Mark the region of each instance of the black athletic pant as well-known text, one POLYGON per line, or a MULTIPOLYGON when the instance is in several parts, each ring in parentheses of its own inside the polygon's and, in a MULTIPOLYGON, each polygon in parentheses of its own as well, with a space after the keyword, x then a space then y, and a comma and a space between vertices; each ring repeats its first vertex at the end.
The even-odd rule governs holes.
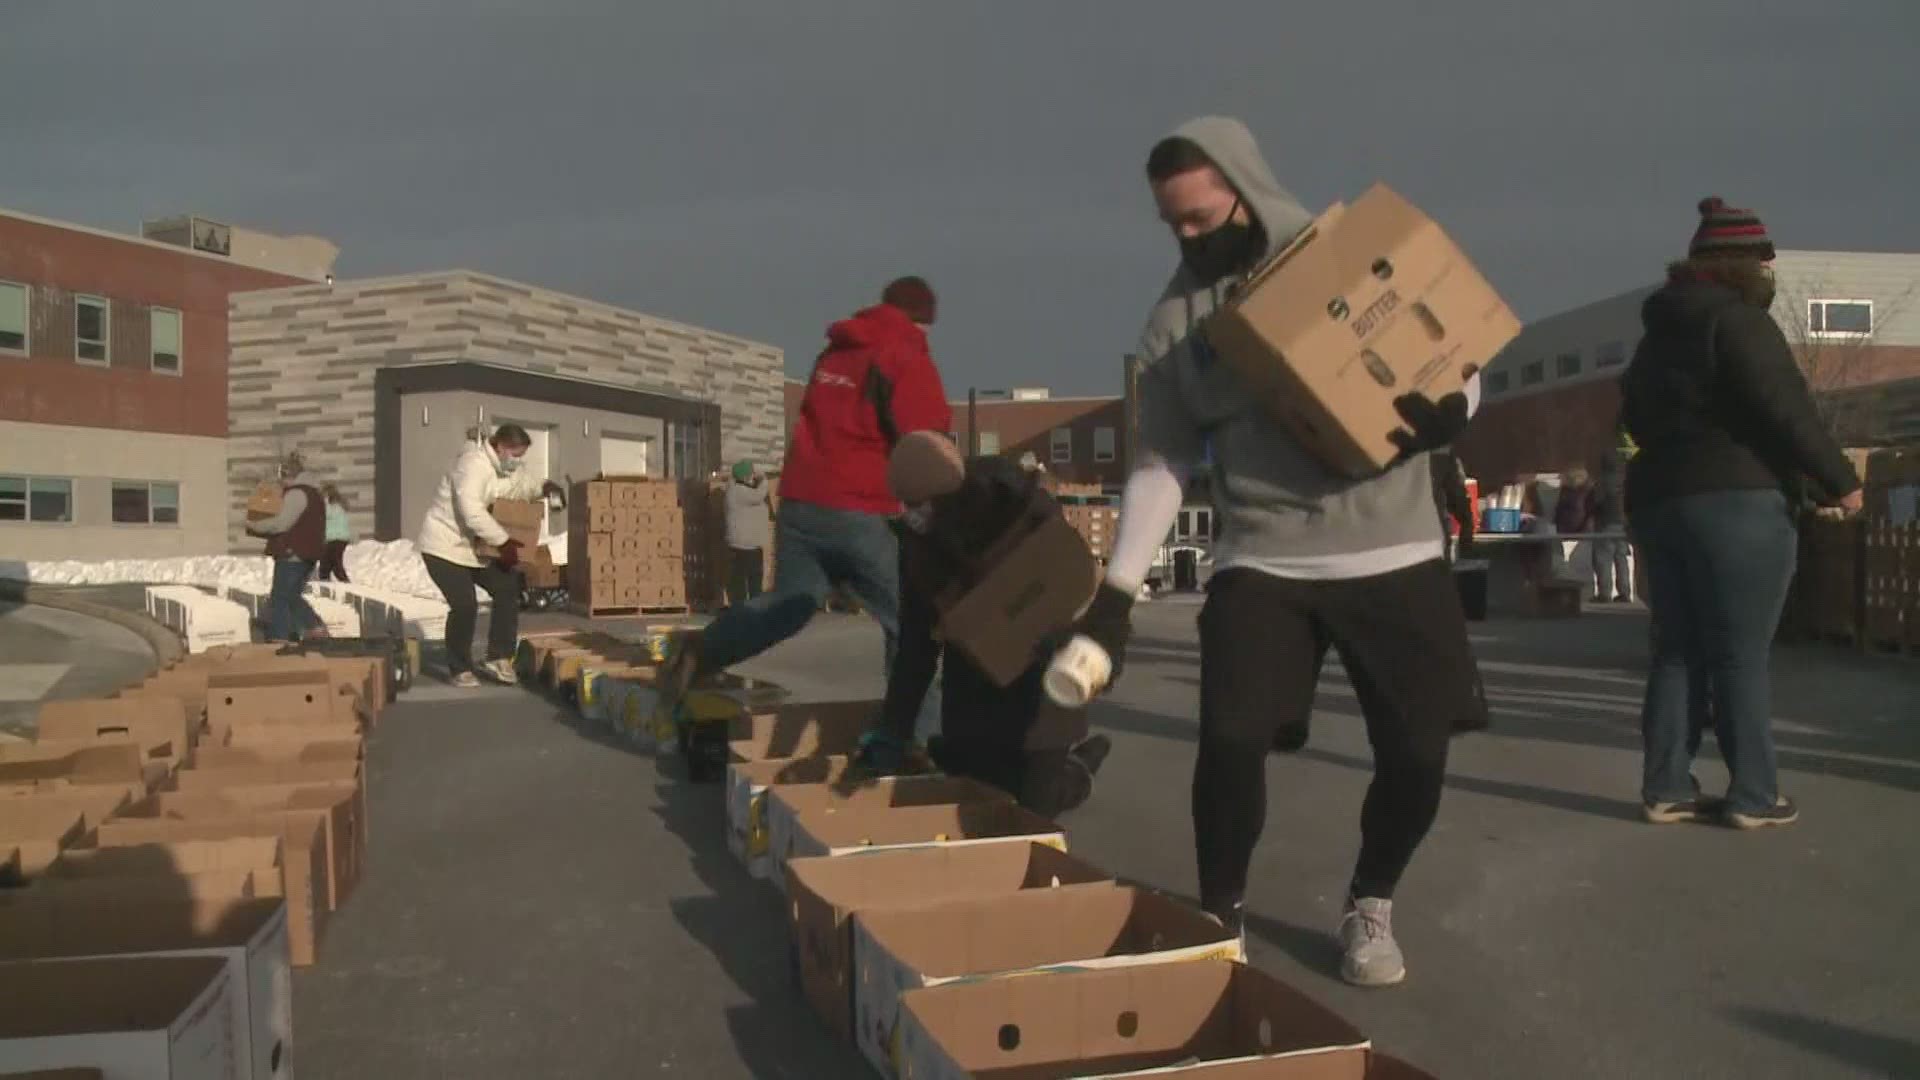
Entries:
POLYGON ((450 674, 456 675, 473 670, 472 647, 477 614, 476 586, 488 593, 491 603, 487 660, 512 659, 517 645, 517 624, 523 580, 519 574, 490 560, 477 568, 463 566, 431 555, 423 555, 430 579, 442 593, 449 607, 445 636, 450 674))
POLYGON ((764 592, 764 548, 730 548, 728 574, 726 589, 727 602, 730 607, 739 607, 764 592))
POLYGON ((1227 569, 1213 576, 1200 618, 1201 658, 1200 741, 1192 792, 1202 905, 1215 913, 1242 901, 1249 864, 1266 819, 1266 762, 1281 728, 1302 722, 1312 707, 1319 669, 1329 644, 1337 650, 1357 695, 1375 757, 1375 774, 1362 806, 1362 846, 1351 887, 1356 896, 1389 898, 1438 811, 1450 734, 1485 726, 1484 699, 1455 585, 1444 561, 1435 560, 1392 573, 1362 579, 1318 581, 1284 579, 1249 569, 1227 569))

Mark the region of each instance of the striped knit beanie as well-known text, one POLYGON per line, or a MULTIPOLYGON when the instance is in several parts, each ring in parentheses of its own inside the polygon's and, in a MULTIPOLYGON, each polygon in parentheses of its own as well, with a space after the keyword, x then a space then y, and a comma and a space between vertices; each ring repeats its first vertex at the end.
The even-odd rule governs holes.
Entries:
POLYGON ((1707 197, 1698 204, 1700 221, 1689 246, 1689 257, 1745 257, 1765 262, 1775 259, 1775 248, 1758 216, 1752 210, 1729 207, 1720 197, 1707 197))

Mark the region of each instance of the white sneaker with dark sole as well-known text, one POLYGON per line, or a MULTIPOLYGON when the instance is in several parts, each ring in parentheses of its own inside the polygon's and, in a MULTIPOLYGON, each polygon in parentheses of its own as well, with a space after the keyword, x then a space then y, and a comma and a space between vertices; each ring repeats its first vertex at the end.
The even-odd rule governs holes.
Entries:
POLYGON ((1343 951, 1341 977, 1350 984, 1365 987, 1386 987, 1399 984, 1407 977, 1403 954, 1394 937, 1391 922, 1392 901, 1378 898, 1350 898, 1338 932, 1343 951))
POLYGON ((1755 830, 1770 827, 1790 825, 1799 819, 1797 807, 1788 797, 1780 796, 1773 807, 1758 811, 1747 812, 1739 811, 1728 811, 1726 817, 1727 823, 1740 830, 1755 830))
POLYGON ((478 668, 479 674, 495 682, 505 685, 516 685, 519 680, 511 661, 502 659, 489 661, 478 668))

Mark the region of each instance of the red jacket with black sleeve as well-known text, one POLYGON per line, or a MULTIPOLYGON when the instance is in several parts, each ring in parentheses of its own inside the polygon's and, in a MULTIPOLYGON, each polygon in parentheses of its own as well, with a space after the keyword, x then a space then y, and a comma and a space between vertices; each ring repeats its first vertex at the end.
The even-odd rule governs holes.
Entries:
POLYGON ((884 304, 866 309, 828 328, 828 345, 816 362, 790 437, 780 484, 781 498, 837 509, 887 515, 901 511, 887 484, 887 464, 894 441, 908 433, 924 430, 949 432, 953 416, 923 330, 898 308, 884 304))

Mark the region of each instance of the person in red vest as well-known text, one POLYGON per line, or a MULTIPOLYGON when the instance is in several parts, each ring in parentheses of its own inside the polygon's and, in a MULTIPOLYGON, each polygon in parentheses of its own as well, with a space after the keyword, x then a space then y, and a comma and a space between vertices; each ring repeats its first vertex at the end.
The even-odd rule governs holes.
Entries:
POLYGON ((840 586, 857 598, 883 629, 888 670, 896 650, 899 601, 899 553, 894 521, 903 508, 889 487, 887 462, 900 437, 918 431, 946 432, 951 429, 952 411, 928 346, 927 329, 936 319, 936 297, 925 280, 910 275, 887 285, 880 302, 830 326, 826 348, 816 360, 788 443, 775 526, 775 578, 772 590, 723 612, 700 635, 674 638, 661 684, 666 707, 699 678, 751 658, 798 634, 840 586))
POLYGON ((278 465, 283 498, 278 514, 247 524, 248 534, 267 539, 266 554, 274 561, 269 603, 268 640, 291 642, 302 636, 324 636, 323 624, 303 595, 305 587, 325 552, 325 501, 319 488, 308 479, 302 455, 294 450, 278 465))

